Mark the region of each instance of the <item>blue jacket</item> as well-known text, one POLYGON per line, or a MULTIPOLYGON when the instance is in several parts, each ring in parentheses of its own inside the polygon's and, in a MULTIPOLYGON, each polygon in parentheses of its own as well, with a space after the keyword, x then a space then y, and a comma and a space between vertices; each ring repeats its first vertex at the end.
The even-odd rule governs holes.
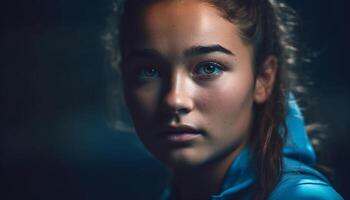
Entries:
MULTIPOLYGON (((286 121, 287 120, 288 134, 283 151, 283 169, 282 176, 280 181, 271 194, 268 199, 271 200, 313 200, 339 200, 343 199, 330 185, 327 179, 321 174, 310 166, 310 165, 315 163, 316 158, 314 150, 310 143, 304 127, 303 117, 293 96, 290 94, 289 103, 289 110, 286 121)), ((256 178, 249 145, 242 150, 232 164, 226 175, 220 194, 211 196, 211 200, 224 200, 233 199, 248 200, 253 198, 253 192, 242 192, 250 187, 255 182, 256 178)), ((167 200, 171 195, 170 189, 165 196, 167 200)))

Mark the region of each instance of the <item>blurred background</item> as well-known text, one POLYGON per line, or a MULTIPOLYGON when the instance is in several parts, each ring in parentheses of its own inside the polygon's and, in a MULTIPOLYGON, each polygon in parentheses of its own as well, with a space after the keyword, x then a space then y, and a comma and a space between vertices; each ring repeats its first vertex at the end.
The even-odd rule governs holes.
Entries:
MULTIPOLYGON (((108 106, 106 102, 108 80, 111 76, 109 57, 101 38, 107 32, 107 19, 113 9, 112 0, 92 1, 82 1, 6 0, 0 3, 0 75, 1 91, 0 170, 0 199, 157 199, 168 178, 168 172, 146 152, 134 133, 126 129, 118 131, 111 129, 106 122, 108 118, 108 106)), ((312 61, 298 67, 308 79, 308 86, 305 115, 307 123, 318 123, 325 126, 320 136, 314 135, 322 139, 323 150, 319 158, 320 162, 332 169, 332 180, 335 187, 346 199, 350 198, 350 194, 346 186, 350 175, 349 171, 350 145, 350 121, 348 115, 350 113, 349 70, 350 25, 349 4, 347 0, 323 0, 315 1, 289 0, 290 5, 296 10, 299 16, 300 24, 298 41, 302 50, 312 61)))

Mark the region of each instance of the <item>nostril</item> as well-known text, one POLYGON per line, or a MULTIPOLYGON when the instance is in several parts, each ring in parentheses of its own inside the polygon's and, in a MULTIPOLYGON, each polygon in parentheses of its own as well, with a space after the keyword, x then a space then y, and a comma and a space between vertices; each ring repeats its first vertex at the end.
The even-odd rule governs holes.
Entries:
POLYGON ((179 108, 181 109, 176 109, 175 112, 175 114, 180 115, 182 115, 190 112, 190 110, 186 108, 179 108))
POLYGON ((165 112, 172 115, 177 114, 177 115, 189 113, 193 108, 193 100, 190 96, 190 95, 185 94, 182 90, 181 92, 174 91, 170 92, 164 97, 164 98, 162 102, 161 109, 165 112))
POLYGON ((163 113, 167 115, 173 116, 176 115, 178 116, 186 114, 190 112, 190 109, 186 108, 182 107, 184 108, 177 108, 166 106, 162 106, 161 111, 163 113))

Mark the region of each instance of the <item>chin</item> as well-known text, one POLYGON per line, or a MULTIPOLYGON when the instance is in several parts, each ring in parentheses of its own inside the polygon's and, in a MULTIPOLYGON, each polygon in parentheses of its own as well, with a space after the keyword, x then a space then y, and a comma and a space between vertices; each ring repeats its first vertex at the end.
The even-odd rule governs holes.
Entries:
POLYGON ((210 158, 201 153, 197 152, 193 149, 183 149, 179 150, 176 150, 172 152, 171 152, 167 155, 162 155, 161 159, 160 157, 159 159, 167 166, 171 169, 176 170, 189 170, 197 168, 204 165, 210 161, 210 158))

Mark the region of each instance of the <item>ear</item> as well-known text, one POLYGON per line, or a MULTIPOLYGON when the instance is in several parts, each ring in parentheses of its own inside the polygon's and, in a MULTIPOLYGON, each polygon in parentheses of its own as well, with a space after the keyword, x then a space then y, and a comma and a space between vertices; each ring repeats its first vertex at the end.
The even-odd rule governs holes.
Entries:
POLYGON ((274 86, 277 70, 278 61, 276 57, 274 56, 268 56, 265 60, 262 67, 263 67, 262 71, 258 74, 255 82, 254 101, 259 104, 264 103, 270 96, 272 92, 272 90, 274 86))

